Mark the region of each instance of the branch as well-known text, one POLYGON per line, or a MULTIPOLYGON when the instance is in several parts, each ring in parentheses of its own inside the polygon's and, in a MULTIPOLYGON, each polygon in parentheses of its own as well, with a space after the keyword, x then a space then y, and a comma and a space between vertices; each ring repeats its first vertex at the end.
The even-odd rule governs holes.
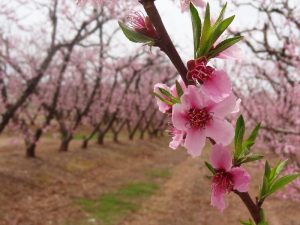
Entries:
POLYGON ((139 0, 139 1, 143 6, 145 10, 156 30, 159 33, 160 37, 157 44, 163 52, 165 52, 174 65, 181 76, 185 84, 192 84, 186 79, 187 69, 177 51, 175 47, 166 30, 159 13, 154 3, 155 0, 139 0))

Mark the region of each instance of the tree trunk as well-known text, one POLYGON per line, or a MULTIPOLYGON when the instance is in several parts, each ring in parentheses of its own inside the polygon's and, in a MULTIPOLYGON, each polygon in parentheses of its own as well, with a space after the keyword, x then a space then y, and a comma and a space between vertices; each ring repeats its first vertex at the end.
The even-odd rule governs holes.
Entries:
POLYGON ((104 135, 105 137, 104 133, 98 133, 97 144, 102 145, 104 144, 104 135))
POLYGON ((89 141, 88 139, 84 139, 81 146, 82 149, 87 149, 89 141))
POLYGON ((67 137, 69 138, 64 138, 61 143, 59 150, 61 152, 67 152, 69 148, 70 141, 72 140, 72 137, 67 137))
POLYGON ((140 133, 140 139, 143 140, 144 138, 145 130, 141 130, 140 133))
POLYGON ((118 137, 118 133, 116 131, 113 135, 113 141, 117 143, 119 143, 118 137))
POLYGON ((26 157, 29 158, 35 158, 36 157, 35 152, 36 144, 30 144, 26 149, 26 157))

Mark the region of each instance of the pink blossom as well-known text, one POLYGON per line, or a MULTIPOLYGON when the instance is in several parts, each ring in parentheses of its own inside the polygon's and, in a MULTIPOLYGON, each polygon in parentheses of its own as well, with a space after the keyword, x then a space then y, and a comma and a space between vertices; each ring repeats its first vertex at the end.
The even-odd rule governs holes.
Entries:
POLYGON ((211 201, 212 206, 218 209, 222 212, 225 208, 225 202, 224 198, 226 193, 236 190, 240 192, 247 192, 250 181, 250 176, 248 172, 244 169, 240 167, 232 167, 232 158, 229 149, 221 145, 214 145, 212 149, 210 160, 212 165, 216 172, 214 176, 213 176, 211 188, 212 188, 211 201))
POLYGON ((187 11, 188 7, 189 9, 189 4, 192 3, 196 6, 203 8, 205 5, 205 1, 203 0, 180 0, 180 3, 182 12, 187 11))
POLYGON ((199 156, 205 144, 205 138, 208 137, 213 139, 216 143, 226 145, 230 144, 234 135, 234 131, 233 127, 224 117, 233 112, 236 108, 237 101, 234 95, 232 95, 219 102, 214 102, 200 91, 198 87, 190 85, 181 98, 181 103, 173 105, 172 114, 172 121, 175 128, 186 133, 186 135, 183 146, 188 150, 188 153, 194 157, 199 156))
MULTIPOLYGON (((177 94, 176 89, 176 85, 173 85, 170 89, 166 84, 160 83, 158 83, 154 85, 154 92, 159 94, 160 93, 159 88, 162 88, 170 92, 174 97, 178 97, 177 94)), ((165 113, 171 109, 171 106, 163 102, 158 98, 156 97, 158 108, 159 106, 159 111, 165 113)), ((184 91, 187 88, 182 80, 183 79, 179 79, 178 81, 184 91)), ((169 100, 166 96, 160 95, 163 97, 167 100, 169 100)))
POLYGON ((230 95, 232 90, 230 81, 226 72, 222 70, 216 70, 212 67, 207 65, 207 59, 203 58, 198 58, 200 59, 193 60, 189 60, 187 63, 188 70, 187 77, 189 80, 193 80, 198 84, 202 85, 202 90, 205 94, 209 96, 215 101, 220 101, 224 99, 230 95))
POLYGON ((175 150, 176 149, 181 145, 183 145, 186 134, 186 132, 179 130, 177 130, 177 129, 173 127, 170 131, 172 136, 172 140, 169 145, 169 147, 175 150))
POLYGON ((237 60, 240 61, 242 60, 244 55, 243 54, 242 50, 239 45, 234 45, 230 47, 217 55, 216 58, 227 59, 237 60))
POLYGON ((158 38, 158 34, 155 29, 150 20, 148 16, 145 17, 141 12, 132 12, 128 17, 127 25, 131 28, 137 32, 141 33, 146 36, 153 38, 158 38))

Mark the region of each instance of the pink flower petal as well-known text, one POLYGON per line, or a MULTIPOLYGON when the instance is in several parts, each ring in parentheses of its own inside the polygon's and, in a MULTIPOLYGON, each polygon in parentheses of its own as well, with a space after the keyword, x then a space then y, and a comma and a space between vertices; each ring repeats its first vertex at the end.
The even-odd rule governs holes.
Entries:
POLYGON ((200 155, 205 144, 205 136, 203 131, 199 129, 188 129, 186 139, 184 145, 188 151, 188 152, 192 157, 196 157, 200 155))
POLYGON ((203 84, 202 87, 203 92, 206 94, 215 101, 217 102, 221 101, 227 97, 231 94, 231 83, 226 72, 222 70, 220 71, 214 71, 214 73, 212 75, 211 79, 206 80, 203 84))
POLYGON ((197 108, 202 108, 206 106, 207 104, 207 100, 204 95, 200 92, 200 89, 193 85, 189 85, 185 93, 182 97, 182 103, 189 105, 191 109, 192 108, 194 107, 197 108))
POLYGON ((237 102, 236 97, 232 94, 220 102, 217 103, 212 105, 210 108, 210 111, 214 112, 214 116, 216 116, 222 118, 223 118, 229 114, 235 111, 236 110, 237 102))
MULTIPOLYGON (((157 104, 159 108, 159 111, 163 112, 161 113, 166 113, 171 107, 160 100, 159 98, 155 97, 157 101, 157 104)), ((160 83, 158 83, 154 85, 154 92, 160 94, 159 88, 162 88, 166 90, 170 91, 169 87, 167 85, 160 83)))
POLYGON ((216 208, 222 212, 224 211, 225 207, 225 201, 224 196, 225 198, 225 192, 227 192, 223 189, 221 189, 215 186, 215 188, 213 185, 212 189, 211 198, 211 205, 216 208))
POLYGON ((241 61, 243 59, 244 55, 242 51, 242 50, 239 45, 234 45, 230 47, 224 51, 220 53, 217 57, 217 58, 226 59, 231 59, 241 61))
POLYGON ((172 117, 172 122, 174 127, 179 130, 183 130, 184 131, 188 129, 187 126, 188 122, 187 118, 185 114, 185 111, 186 109, 184 104, 175 104, 174 106, 173 104, 172 117))
POLYGON ((199 7, 203 7, 201 8, 205 7, 205 1, 203 0, 191 0, 191 2, 195 5, 199 7))
POLYGON ((248 172, 244 169, 240 167, 234 167, 236 168, 232 168, 230 172, 233 176, 234 189, 240 191, 240 192, 244 192, 248 191, 249 187, 250 180, 251 178, 248 172))
POLYGON ((220 119, 216 117, 214 117, 212 121, 207 125, 205 129, 206 135, 207 137, 211 137, 212 139, 216 141, 216 143, 225 145, 225 146, 230 144, 233 139, 234 135, 234 129, 232 125, 227 121, 224 119, 220 119))
POLYGON ((228 148, 227 148, 222 145, 215 144, 212 148, 210 159, 212 166, 216 169, 223 169, 226 171, 230 170, 232 166, 232 159, 231 154, 228 148))
POLYGON ((185 132, 178 130, 175 128, 173 128, 173 135, 172 140, 169 144, 169 147, 175 150, 176 149, 182 144, 183 144, 185 132))

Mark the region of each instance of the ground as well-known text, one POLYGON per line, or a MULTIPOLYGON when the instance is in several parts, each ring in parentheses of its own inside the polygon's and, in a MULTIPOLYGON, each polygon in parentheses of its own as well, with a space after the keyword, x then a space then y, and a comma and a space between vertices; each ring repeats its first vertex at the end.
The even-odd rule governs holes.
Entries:
MULTIPOLYGON (((174 151, 168 148, 168 138, 153 139, 144 141, 140 140, 131 142, 113 143, 108 143, 103 146, 93 144, 86 150, 80 149, 80 141, 76 140, 72 143, 70 152, 64 153, 57 153, 58 142, 47 138, 38 146, 37 159, 25 159, 21 143, 1 138, 0 146, 0 225, 144 225, 214 225, 218 224, 227 225, 239 224, 240 220, 249 218, 249 214, 237 196, 233 194, 228 195, 226 199, 228 207, 222 214, 210 206, 210 188, 209 173, 203 165, 203 161, 207 159, 209 151, 207 147, 202 157, 194 159, 187 156, 186 152, 182 149, 174 151)), ((266 213, 271 225, 299 225, 300 216, 298 213, 300 209, 300 204, 291 200, 282 200, 275 196, 267 200, 265 205, 266 213)), ((259 164, 248 168, 253 178, 250 191, 252 196, 256 193, 261 175, 259 164)))

